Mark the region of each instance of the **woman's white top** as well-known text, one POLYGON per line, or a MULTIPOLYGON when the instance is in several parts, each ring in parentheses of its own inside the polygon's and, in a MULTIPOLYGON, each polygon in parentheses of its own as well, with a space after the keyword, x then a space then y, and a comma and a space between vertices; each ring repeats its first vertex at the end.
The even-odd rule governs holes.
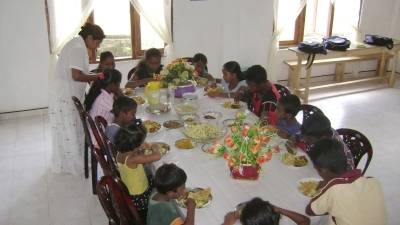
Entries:
POLYGON ((247 85, 246 80, 239 81, 235 88, 234 88, 231 90, 229 90, 229 83, 228 83, 224 80, 222 78, 221 85, 226 93, 230 92, 231 93, 237 92, 241 87, 247 87, 247 85))

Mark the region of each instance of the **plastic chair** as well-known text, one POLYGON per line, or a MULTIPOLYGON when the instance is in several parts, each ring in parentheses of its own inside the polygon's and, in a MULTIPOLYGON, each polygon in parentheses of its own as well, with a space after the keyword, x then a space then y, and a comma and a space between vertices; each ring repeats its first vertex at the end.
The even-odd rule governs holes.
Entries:
POLYGON ((367 160, 363 170, 362 173, 363 174, 365 173, 372 159, 373 154, 373 150, 371 145, 368 139, 360 132, 352 129, 346 128, 339 128, 341 129, 337 129, 338 134, 340 135, 344 142, 351 151, 353 155, 353 159, 354 161, 355 167, 357 167, 362 157, 366 154, 367 154, 367 160))
POLYGON ((72 96, 72 99, 76 108, 78 112, 83 126, 85 137, 84 157, 84 173, 86 180, 89 176, 89 170, 88 161, 89 155, 88 157, 89 151, 89 150, 93 148, 93 145, 90 134, 89 129, 86 122, 86 112, 82 104, 78 98, 74 96, 72 96))
POLYGON ((288 88, 282 85, 278 84, 274 84, 276 88, 281 96, 281 97, 286 96, 290 94, 291 94, 291 93, 288 88))
POLYGON ((303 114, 302 123, 314 114, 317 113, 323 114, 322 110, 321 110, 317 107, 312 105, 306 104, 302 104, 301 106, 301 110, 303 114))
POLYGON ((129 196, 127 188, 119 178, 110 176, 103 176, 99 182, 97 186, 97 191, 99 200, 109 220, 109 225, 142 225, 144 224, 141 220, 135 206, 129 196))

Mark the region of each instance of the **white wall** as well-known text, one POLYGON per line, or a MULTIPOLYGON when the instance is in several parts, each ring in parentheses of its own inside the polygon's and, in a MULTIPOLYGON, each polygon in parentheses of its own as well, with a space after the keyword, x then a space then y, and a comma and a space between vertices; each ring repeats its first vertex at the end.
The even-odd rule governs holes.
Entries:
POLYGON ((244 66, 248 66, 254 64, 261 64, 265 65, 267 61, 267 53, 269 42, 269 38, 272 33, 272 12, 271 1, 259 0, 249 0, 245 1, 239 0, 216 0, 212 1, 174 1, 174 35, 175 49, 177 57, 192 56, 198 52, 202 52, 207 56, 209 63, 208 67, 211 74, 215 76, 221 76, 221 70, 222 64, 230 60, 236 60, 244 66))
MULTIPOLYGON (((237 60, 243 67, 255 64, 266 65, 272 29, 272 0, 214 0, 202 1, 174 0, 174 40, 177 57, 192 56, 199 51, 206 54, 209 60, 209 71, 216 76, 221 76, 221 67, 224 62, 231 60, 237 60)), ((49 54, 44 5, 42 0, 0 0, 0 48, 2 52, 0 56, 0 112, 5 112, 43 107, 47 106, 47 98, 48 62, 49 54)), ((400 4, 398 0, 364 0, 364 6, 361 25, 363 31, 370 33, 379 33, 400 38, 400 4)), ((124 80, 129 69, 136 65, 137 61, 117 62, 117 67, 124 75, 124 80)), ((333 73, 333 65, 316 69, 314 75, 328 74, 333 73)), ((287 67, 280 63, 277 79, 287 79, 287 67)), ((375 62, 353 65, 364 70, 375 69, 375 62)), ((288 51, 281 51, 278 56, 280 60, 293 57, 288 51)))
POLYGON ((45 12, 43 0, 0 0, 0 47, 1 51, 0 58, 0 112, 4 112, 36 108, 43 107, 47 107, 47 89, 49 52, 46 25, 45 12))

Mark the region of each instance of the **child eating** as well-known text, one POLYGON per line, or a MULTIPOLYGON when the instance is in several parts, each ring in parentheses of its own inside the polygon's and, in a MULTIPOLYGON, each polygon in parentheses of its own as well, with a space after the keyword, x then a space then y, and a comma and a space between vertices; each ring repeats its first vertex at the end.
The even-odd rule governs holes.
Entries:
POLYGON ((356 169, 351 170, 347 170, 347 163, 345 155, 343 153, 343 146, 339 141, 332 139, 322 139, 313 145, 308 154, 318 173, 324 179, 320 184, 320 189, 317 195, 310 202, 306 208, 306 213, 311 216, 330 214, 330 224, 343 225, 371 225, 386 224, 384 196, 380 185, 377 179, 370 177, 363 177, 360 170, 356 169))
POLYGON ((185 219, 181 218, 177 210, 178 206, 174 200, 180 198, 186 194, 186 189, 185 185, 187 177, 186 172, 174 164, 163 164, 156 172, 154 181, 157 192, 150 197, 150 200, 147 218, 147 225, 193 225, 194 223, 195 209, 196 205, 193 199, 189 198, 186 200, 187 214, 185 219))

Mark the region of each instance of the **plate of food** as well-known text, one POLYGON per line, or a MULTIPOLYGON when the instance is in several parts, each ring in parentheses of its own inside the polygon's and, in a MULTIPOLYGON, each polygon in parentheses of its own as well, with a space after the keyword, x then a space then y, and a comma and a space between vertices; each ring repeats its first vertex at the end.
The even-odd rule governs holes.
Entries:
POLYGON ((249 123, 245 122, 241 122, 235 119, 225 119, 222 123, 224 127, 230 128, 236 126, 250 125, 249 123))
POLYGON ((304 195, 311 198, 317 195, 319 190, 318 189, 319 184, 321 180, 317 178, 303 178, 305 179, 301 179, 298 183, 298 187, 297 187, 299 192, 304 195))
POLYGON ((182 119, 185 124, 192 125, 199 123, 199 116, 195 114, 190 114, 188 115, 184 115, 183 114, 182 119))
POLYGON ((122 88, 122 93, 127 96, 131 96, 135 94, 135 90, 132 88, 122 88))
POLYGON ((143 122, 144 125, 149 133, 154 133, 158 131, 161 127, 161 126, 158 122, 151 120, 147 120, 143 122))
POLYGON ((154 143, 150 143, 150 148, 148 148, 144 150, 144 154, 147 155, 151 154, 154 150, 158 150, 162 156, 166 155, 170 150, 170 146, 167 144, 163 142, 152 142, 154 143))
POLYGON ((214 111, 209 111, 204 113, 203 114, 203 118, 207 120, 217 120, 221 118, 222 118, 222 113, 214 111))
POLYGON ((175 146, 179 149, 188 150, 188 149, 192 149, 194 148, 196 144, 192 140, 187 138, 182 138, 184 139, 180 139, 175 142, 175 146))
POLYGON ((305 154, 304 153, 296 152, 292 153, 288 152, 285 152, 282 157, 282 163, 288 166, 299 167, 303 167, 307 165, 308 164, 308 160, 305 154))
POLYGON ((178 120, 167 120, 169 121, 165 121, 163 124, 163 126, 167 128, 168 129, 175 129, 183 127, 183 125, 184 125, 182 121, 178 120))
POLYGON ((145 99, 141 96, 133 96, 132 99, 136 101, 137 105, 143 105, 145 103, 145 99))
POLYGON ((207 94, 222 93, 224 92, 224 89, 220 86, 216 86, 214 87, 208 87, 205 89, 206 93, 207 94))
POLYGON ((224 108, 231 109, 240 109, 245 105, 241 102, 227 101, 226 101, 222 103, 224 108))
POLYGON ((195 114, 198 110, 199 106, 194 104, 185 102, 186 103, 183 103, 175 105, 175 110, 178 115, 180 115, 195 114))
POLYGON ((186 208, 186 202, 188 198, 192 198, 195 202, 196 204, 196 208, 203 208, 209 205, 211 205, 210 204, 212 200, 211 188, 205 188, 207 189, 201 188, 190 188, 189 187, 187 196, 185 198, 177 199, 177 203, 180 207, 185 208, 186 208))
POLYGON ((184 127, 183 132, 187 137, 192 139, 196 141, 197 142, 204 143, 209 142, 218 138, 222 136, 223 132, 215 125, 207 123, 197 123, 199 124, 187 125, 184 127))

